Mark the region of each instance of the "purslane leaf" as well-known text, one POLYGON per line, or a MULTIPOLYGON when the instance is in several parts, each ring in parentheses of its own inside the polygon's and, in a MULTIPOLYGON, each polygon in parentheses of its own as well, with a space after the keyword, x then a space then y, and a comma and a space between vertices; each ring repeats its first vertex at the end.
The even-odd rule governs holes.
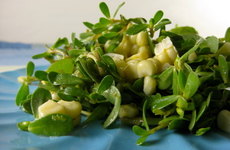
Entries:
POLYGON ((129 35, 134 35, 142 31, 145 31, 147 29, 148 25, 149 24, 136 24, 127 29, 126 34, 129 35))
POLYGON ((110 12, 108 7, 106 3, 105 2, 101 2, 99 5, 101 12, 106 16, 104 17, 110 18, 110 12))

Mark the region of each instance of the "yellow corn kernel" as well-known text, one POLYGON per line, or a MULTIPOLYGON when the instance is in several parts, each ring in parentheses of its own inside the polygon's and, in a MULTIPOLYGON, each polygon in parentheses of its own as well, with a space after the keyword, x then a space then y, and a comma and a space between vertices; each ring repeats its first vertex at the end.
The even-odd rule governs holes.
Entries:
POLYGON ((76 101, 67 101, 61 100, 57 102, 58 104, 65 107, 67 115, 71 116, 73 120, 74 119, 78 117, 76 116, 79 116, 81 112, 82 108, 82 106, 80 102, 76 101))
POLYGON ((38 109, 39 118, 43 117, 47 115, 56 113, 65 114, 67 115, 67 112, 64 106, 61 105, 56 102, 55 102, 52 100, 48 100, 48 101, 39 106, 38 109))
POLYGON ((198 55, 194 52, 192 53, 188 56, 188 61, 192 61, 196 60, 197 56, 198 55))
POLYGON ((148 45, 147 34, 147 32, 143 31, 142 31, 138 33, 136 38, 136 42, 138 46, 143 46, 148 45))
POLYGON ((131 52, 132 45, 129 40, 126 40, 122 42, 122 48, 124 52, 125 50, 128 57, 130 54, 130 50, 131 52))
POLYGON ((221 129, 223 131, 228 132, 226 133, 230 133, 230 125, 229 127, 230 123, 230 111, 226 110, 221 110, 223 111, 220 111, 217 117, 217 124, 220 130, 221 129))
POLYGON ((112 40, 107 40, 105 44, 104 43, 104 48, 106 51, 109 47, 110 45, 110 41, 112 40))
POLYGON ((127 26, 127 29, 131 27, 132 25, 133 27, 133 23, 131 22, 129 22, 127 26))
POLYGON ((146 45, 147 46, 143 46, 139 47, 138 52, 137 56, 138 54, 139 56, 139 57, 143 59, 147 59, 148 58, 152 56, 150 55, 152 55, 150 50, 148 46, 146 45))
POLYGON ((134 103, 129 103, 131 104, 121 105, 119 113, 119 118, 124 118, 125 117, 132 118, 138 115, 139 111, 137 107, 134 103))
POLYGON ((141 59, 146 59, 150 57, 151 57, 151 53, 149 47, 147 46, 141 46, 140 48, 139 46, 138 53, 134 55, 133 55, 125 60, 128 61, 138 58, 141 59))
POLYGON ((131 56, 137 54, 139 49, 139 46, 137 44, 133 44, 135 45, 132 45, 132 47, 130 51, 130 54, 131 56))
POLYGON ((114 53, 120 54, 124 56, 124 58, 127 58, 127 52, 123 50, 123 46, 121 42, 116 49, 115 48, 114 53))
POLYGON ((171 65, 172 62, 170 58, 168 57, 167 53, 164 52, 159 55, 155 55, 154 58, 160 61, 162 65, 166 63, 170 63, 171 65))
POLYGON ((166 50, 166 52, 170 59, 172 64, 173 64, 177 56, 177 52, 174 47, 170 47, 170 48, 166 50))
POLYGON ((151 58, 146 59, 152 61, 155 66, 156 66, 158 71, 157 72, 157 73, 161 73, 161 66, 162 66, 160 61, 157 59, 153 57, 151 58))
POLYGON ((166 37, 166 38, 162 40, 163 41, 155 45, 154 54, 155 52, 155 58, 159 60, 163 66, 166 62, 167 63, 171 65, 173 65, 178 53, 174 46, 169 37, 166 37))
POLYGON ((143 91, 146 95, 151 95, 155 92, 157 84, 157 80, 156 79, 149 76, 145 76, 144 78, 144 82, 143 91))
POLYGON ((157 66, 150 60, 144 60, 140 61, 137 65, 137 70, 139 78, 141 78, 145 76, 151 76, 156 74, 158 70, 157 66))
POLYGON ((120 54, 112 53, 107 53, 104 55, 107 55, 111 57, 114 61, 117 68, 117 70, 121 77, 124 77, 125 76, 124 69, 125 69, 127 65, 125 61, 124 60, 124 56, 120 54))
POLYGON ((60 98, 57 93, 58 92, 52 92, 51 90, 51 95, 53 100, 60 100, 60 98))
POLYGON ((142 61, 140 60, 142 59, 133 59, 135 60, 131 60, 127 62, 127 66, 124 70, 126 78, 130 80, 137 79, 138 78, 137 67, 138 62, 142 61))
POLYGON ((74 118, 73 120, 74 126, 77 126, 81 121, 81 115, 77 115, 79 116, 76 116, 75 120, 74 118))
POLYGON ((130 44, 134 44, 132 45, 136 44, 136 41, 137 35, 138 34, 129 36, 129 41, 132 43, 130 44))

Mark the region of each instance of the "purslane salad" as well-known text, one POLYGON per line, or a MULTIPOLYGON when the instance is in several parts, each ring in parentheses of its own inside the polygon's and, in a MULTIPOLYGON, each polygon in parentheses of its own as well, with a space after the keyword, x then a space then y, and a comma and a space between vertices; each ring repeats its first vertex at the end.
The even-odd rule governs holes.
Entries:
POLYGON ((127 18, 121 14, 119 19, 115 19, 119 10, 125 3, 120 4, 112 17, 106 3, 102 2, 98 6, 105 17, 100 17, 98 23, 82 22, 87 28, 86 32, 82 33, 77 38, 74 32, 70 41, 66 38, 60 38, 51 46, 47 46, 47 50, 43 53, 32 56, 33 60, 43 58, 50 62, 50 66, 45 70, 35 70, 34 62, 28 62, 26 69, 26 76, 19 77, 18 81, 22 83, 16 97, 16 104, 25 112, 34 116, 34 121, 24 121, 17 124, 19 129, 46 136, 59 136, 66 135, 79 126, 89 124, 94 121, 101 120, 103 128, 108 128, 118 121, 131 127, 134 133, 140 136, 136 143, 140 145, 145 142, 148 136, 161 129, 176 130, 181 130, 199 135, 204 134, 212 128, 219 128, 230 133, 230 129, 228 125, 230 121, 230 55, 230 28, 228 28, 224 37, 220 38, 213 36, 202 38, 192 26, 178 26, 166 31, 166 26, 172 22, 168 19, 164 18, 161 10, 157 11, 153 17, 148 20, 144 18, 127 18), (30 91, 30 86, 38 85, 35 91, 30 91))

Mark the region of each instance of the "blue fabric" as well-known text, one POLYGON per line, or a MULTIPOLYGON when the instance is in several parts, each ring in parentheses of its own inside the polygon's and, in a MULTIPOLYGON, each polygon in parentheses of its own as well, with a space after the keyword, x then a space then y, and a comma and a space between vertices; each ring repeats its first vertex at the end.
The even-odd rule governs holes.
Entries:
POLYGON ((26 65, 28 61, 32 61, 36 64, 34 65, 47 65, 50 63, 44 59, 32 59, 32 56, 38 54, 42 53, 46 51, 46 46, 43 44, 30 44, 22 43, 14 42, 16 43, 0 41, 0 66, 4 66, 21 65, 26 65))

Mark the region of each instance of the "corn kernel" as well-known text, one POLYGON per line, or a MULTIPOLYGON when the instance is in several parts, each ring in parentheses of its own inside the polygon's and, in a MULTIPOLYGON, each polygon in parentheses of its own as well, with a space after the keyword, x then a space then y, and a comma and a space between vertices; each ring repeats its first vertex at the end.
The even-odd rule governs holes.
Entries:
POLYGON ((139 46, 137 44, 133 44, 135 45, 132 45, 132 47, 130 51, 130 54, 131 56, 137 54, 139 49, 139 46))
POLYGON ((135 60, 131 60, 127 62, 127 66, 124 70, 126 78, 130 80, 137 79, 138 78, 137 67, 138 62, 142 61, 140 60, 142 59, 133 59, 135 60))
POLYGON ((221 110, 223 111, 220 111, 217 117, 217 124, 220 130, 221 129, 223 131, 228 132, 226 133, 230 133, 230 111, 226 110, 221 110))
POLYGON ((132 43, 131 45, 130 41, 126 40, 122 42, 122 47, 123 51, 126 51, 126 55, 129 56, 130 54, 131 49, 132 47, 132 43))
POLYGON ((159 55, 155 55, 154 58, 159 60, 161 63, 161 64, 170 63, 171 63, 171 59, 168 57, 167 53, 164 52, 159 55))
POLYGON ((192 61, 196 60, 197 56, 195 52, 191 53, 188 57, 188 61, 192 61))
POLYGON ((157 73, 158 69, 157 71, 157 67, 152 61, 148 60, 144 60, 140 61, 137 65, 137 70, 139 78, 141 78, 145 76, 151 76, 157 73))
POLYGON ((157 84, 157 80, 156 79, 149 76, 145 76, 147 77, 144 77, 144 84, 143 91, 146 95, 150 95, 154 93, 156 89, 157 84))
POLYGON ((57 102, 58 104, 64 106, 66 110, 67 115, 71 116, 73 119, 77 118, 77 116, 79 116, 81 112, 82 108, 82 104, 81 106, 80 102, 76 101, 67 101, 61 100, 57 102))
POLYGON ((148 45, 147 34, 147 32, 142 31, 138 33, 136 38, 136 42, 138 46, 143 46, 148 45))
POLYGON ((104 46, 104 48, 106 51, 109 47, 110 45, 110 41, 112 40, 107 40, 104 46))
POLYGON ((131 44, 134 44, 132 45, 136 44, 136 41, 137 35, 138 34, 129 36, 129 41, 130 39, 131 44))
POLYGON ((124 118, 125 117, 132 118, 136 116, 137 114, 138 116, 139 111, 137 107, 134 103, 130 103, 132 104, 121 105, 119 113, 119 118, 124 118))
POLYGON ((173 64, 177 56, 177 52, 174 47, 170 47, 170 48, 166 50, 166 52, 170 59, 171 60, 171 64, 173 64))
POLYGON ((127 58, 127 52, 123 50, 123 43, 120 43, 116 49, 115 48, 114 53, 120 54, 124 56, 124 58, 127 58))
POLYGON ((81 115, 77 115, 79 116, 76 116, 75 120, 74 118, 73 120, 74 126, 77 126, 81 121, 81 115))
POLYGON ((160 61, 157 59, 153 57, 151 58, 146 59, 152 61, 155 66, 156 66, 158 71, 157 72, 157 73, 161 73, 161 66, 162 66, 160 61))
POLYGON ((39 106, 38 108, 39 116, 38 114, 39 118, 40 118, 50 114, 59 113, 63 114, 67 114, 67 112, 64 106, 61 105, 57 103, 52 100, 48 100, 48 101, 39 106))

